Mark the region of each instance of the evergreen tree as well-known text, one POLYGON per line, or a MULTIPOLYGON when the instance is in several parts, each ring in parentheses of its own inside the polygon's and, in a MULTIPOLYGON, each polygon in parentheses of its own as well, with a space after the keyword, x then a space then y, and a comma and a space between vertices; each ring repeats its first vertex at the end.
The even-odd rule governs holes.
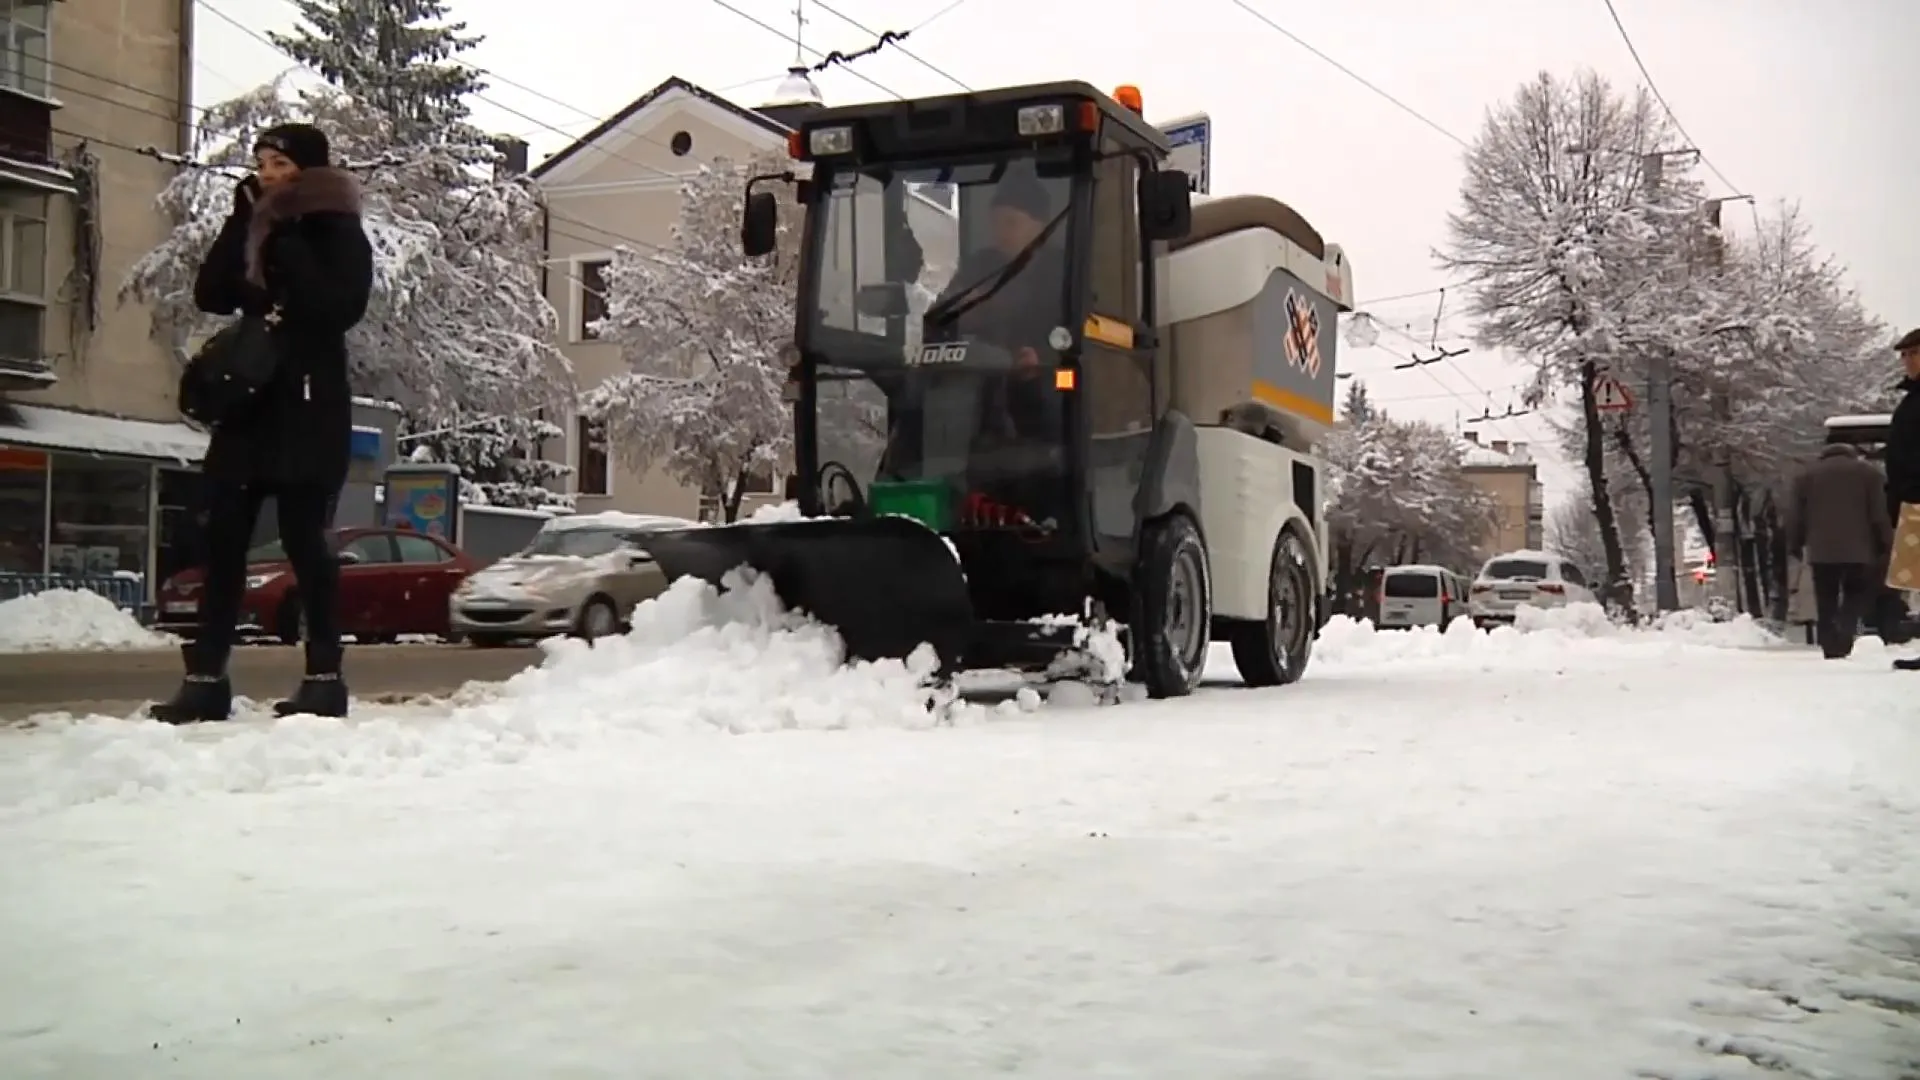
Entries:
POLYGON ((448 5, 441 0, 294 0, 302 21, 291 34, 268 33, 275 45, 387 119, 399 141, 477 141, 466 138, 467 96, 486 87, 477 70, 454 59, 478 45, 482 38, 465 34, 467 23, 447 21, 448 5))
POLYGON ((1355 426, 1364 425, 1377 418, 1379 414, 1372 402, 1366 387, 1363 382, 1356 378, 1350 382, 1342 407, 1342 416, 1345 422, 1355 426))

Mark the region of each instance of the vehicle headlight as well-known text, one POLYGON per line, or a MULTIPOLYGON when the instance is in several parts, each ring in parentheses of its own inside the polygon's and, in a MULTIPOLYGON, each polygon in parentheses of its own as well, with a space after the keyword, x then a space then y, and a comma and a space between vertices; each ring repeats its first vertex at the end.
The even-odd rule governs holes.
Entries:
POLYGON ((848 126, 812 129, 809 133, 809 152, 815 156, 825 156, 849 153, 853 148, 852 128, 848 126))
POLYGON ((259 589, 283 575, 278 571, 260 574, 250 575, 245 579, 245 588, 250 591, 259 589))

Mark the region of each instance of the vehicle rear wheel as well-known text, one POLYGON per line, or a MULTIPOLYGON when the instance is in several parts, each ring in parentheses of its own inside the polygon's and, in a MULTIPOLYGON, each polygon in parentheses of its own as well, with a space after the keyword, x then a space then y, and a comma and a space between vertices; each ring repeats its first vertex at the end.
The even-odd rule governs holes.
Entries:
POLYGON ((304 610, 298 594, 290 590, 286 593, 276 613, 274 635, 281 644, 290 646, 299 644, 305 638, 304 610))
POLYGON ((1311 652, 1315 625, 1313 573, 1310 553, 1298 534, 1288 529, 1277 539, 1270 563, 1267 616, 1260 621, 1237 624, 1231 636, 1232 654, 1246 686, 1265 687, 1292 684, 1304 674, 1311 652))
POLYGON ((620 621, 611 599, 597 594, 586 602, 577 618, 574 632, 577 637, 590 641, 617 634, 620 628, 620 621))
POLYGON ((1203 676, 1211 637, 1211 584, 1206 548, 1192 519, 1176 513, 1145 527, 1133 588, 1134 607, 1130 638, 1133 645, 1131 679, 1144 684, 1151 698, 1183 697, 1197 688, 1203 676))

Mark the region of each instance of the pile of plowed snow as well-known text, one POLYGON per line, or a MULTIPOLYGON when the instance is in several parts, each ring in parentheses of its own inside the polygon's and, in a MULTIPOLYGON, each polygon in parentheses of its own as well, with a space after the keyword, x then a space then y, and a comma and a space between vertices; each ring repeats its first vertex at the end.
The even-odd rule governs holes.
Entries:
POLYGON ((741 575, 723 592, 692 577, 677 582, 658 599, 635 610, 630 634, 589 644, 572 640, 551 641, 546 662, 488 691, 435 708, 361 706, 347 722, 305 717, 276 720, 249 706, 229 723, 177 728, 142 719, 99 717, 53 720, 0 742, 0 807, 55 805, 153 793, 268 790, 341 776, 427 775, 482 764, 518 761, 535 749, 617 743, 622 737, 884 727, 918 729, 1034 709, 1039 701, 1031 692, 991 708, 959 702, 931 687, 932 652, 908 660, 843 665, 841 644, 834 631, 783 609, 767 580, 741 575))
POLYGON ((1521 608, 1513 625, 1482 631, 1465 619, 1457 619, 1443 632, 1434 627, 1378 631, 1371 623, 1335 616, 1323 630, 1312 659, 1315 666, 1366 668, 1433 661, 1474 664, 1487 669, 1535 667, 1543 663, 1613 663, 1629 653, 1645 657, 1651 649, 1677 660, 1697 649, 1760 649, 1786 647, 1787 643, 1746 615, 1720 623, 1694 611, 1674 612, 1640 628, 1615 624, 1598 604, 1582 603, 1555 609, 1521 608))
POLYGON ((176 643, 172 637, 151 631, 100 594, 87 590, 53 589, 0 602, 0 653, 31 653, 55 651, 111 651, 163 648, 176 643))

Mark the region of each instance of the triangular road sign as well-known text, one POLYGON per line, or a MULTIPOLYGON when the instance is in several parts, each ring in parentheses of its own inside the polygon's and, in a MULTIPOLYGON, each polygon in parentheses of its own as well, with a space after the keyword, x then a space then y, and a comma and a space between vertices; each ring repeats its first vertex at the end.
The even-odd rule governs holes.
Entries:
POLYGON ((1633 408, 1634 400, 1627 388, 1618 378, 1607 372, 1599 372, 1594 378, 1593 391, 1596 407, 1599 411, 1606 412, 1626 411, 1633 408))

